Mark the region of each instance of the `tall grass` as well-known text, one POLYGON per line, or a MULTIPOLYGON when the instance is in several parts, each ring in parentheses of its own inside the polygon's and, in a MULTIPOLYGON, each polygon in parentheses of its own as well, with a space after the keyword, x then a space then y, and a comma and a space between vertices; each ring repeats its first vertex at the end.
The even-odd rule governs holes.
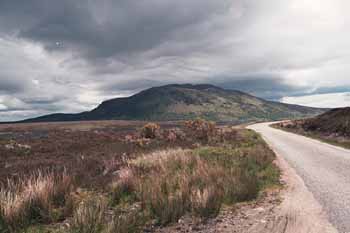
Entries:
POLYGON ((108 224, 107 226, 106 233, 135 233, 140 232, 142 231, 142 227, 145 223, 145 217, 138 209, 134 209, 126 213, 120 213, 118 210, 114 212, 114 215, 112 219, 108 224))
POLYGON ((3 233, 8 233, 9 231, 8 227, 6 223, 4 214, 3 209, 0 204, 0 232, 3 233))
POLYGON ((201 217, 207 217, 217 214, 222 204, 221 189, 216 181, 221 177, 222 169, 214 164, 208 163, 197 155, 188 150, 177 150, 159 151, 143 157, 139 158, 131 163, 131 168, 136 178, 138 197, 143 204, 143 208, 151 214, 157 220, 159 224, 164 225, 171 222, 175 222, 187 212, 193 213, 201 217))
POLYGON ((92 196, 89 197, 79 204, 78 208, 74 211, 74 215, 71 221, 70 227, 68 231, 70 233, 135 233, 141 231, 141 226, 144 224, 142 212, 141 214, 138 209, 131 209, 127 212, 123 211, 119 211, 119 209, 112 210, 108 208, 107 201, 101 196, 92 196))
POLYGON ((81 203, 80 203, 79 207, 75 210, 73 219, 71 224, 70 233, 101 233, 104 229, 105 225, 105 221, 104 214, 107 208, 106 204, 101 198, 91 197, 81 203))
POLYGON ((198 190, 193 192, 191 197, 192 209, 193 213, 197 216, 204 218, 215 217, 219 212, 222 204, 223 198, 223 194, 221 190, 214 186, 210 187, 208 187, 202 190, 198 189, 198 190))
POLYGON ((72 178, 65 172, 60 175, 52 172, 50 173, 44 173, 39 171, 27 179, 17 182, 9 181, 8 184, 0 189, 0 221, 10 232, 14 232, 24 228, 30 224, 37 223, 49 223, 56 220, 67 213, 62 213, 70 211, 70 208, 63 208, 69 206, 69 195, 72 190, 73 186, 72 178))
POLYGON ((204 218, 212 217, 218 214, 223 204, 233 204, 240 201, 246 201, 254 199, 263 187, 278 181, 278 175, 277 168, 273 167, 274 154, 265 146, 257 141, 255 146, 229 147, 211 147, 203 148, 193 151, 189 150, 177 149, 159 151, 143 156, 131 161, 123 173, 117 187, 114 191, 116 197, 131 195, 141 202, 142 209, 156 219, 159 224, 164 225, 177 220, 187 213, 204 218))
POLYGON ((113 206, 118 205, 121 201, 125 201, 127 199, 134 199, 134 196, 132 195, 135 190, 135 182, 134 177, 130 169, 126 168, 124 168, 119 171, 119 177, 118 181, 112 183, 111 188, 112 192, 111 193, 111 203, 113 206))

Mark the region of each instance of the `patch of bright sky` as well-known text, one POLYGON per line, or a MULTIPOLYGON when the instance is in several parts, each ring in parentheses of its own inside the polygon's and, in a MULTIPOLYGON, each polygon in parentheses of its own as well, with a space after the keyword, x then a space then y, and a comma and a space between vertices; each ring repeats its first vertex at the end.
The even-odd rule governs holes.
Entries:
POLYGON ((302 105, 306 106, 315 107, 329 108, 346 107, 350 107, 350 92, 347 92, 343 93, 321 94, 304 96, 294 97, 282 97, 281 102, 285 103, 302 105))

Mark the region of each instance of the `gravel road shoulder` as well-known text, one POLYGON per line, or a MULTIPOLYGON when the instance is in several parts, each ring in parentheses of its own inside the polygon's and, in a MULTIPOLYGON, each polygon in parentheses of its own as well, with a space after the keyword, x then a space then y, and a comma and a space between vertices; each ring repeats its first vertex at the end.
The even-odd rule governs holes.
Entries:
POLYGON ((303 181, 281 156, 277 155, 278 157, 277 162, 282 171, 282 180, 285 184, 286 188, 283 192, 282 197, 283 201, 276 212, 276 219, 274 223, 275 225, 272 232, 299 233, 334 233, 338 232, 329 222, 325 212, 309 190, 306 187, 303 181))

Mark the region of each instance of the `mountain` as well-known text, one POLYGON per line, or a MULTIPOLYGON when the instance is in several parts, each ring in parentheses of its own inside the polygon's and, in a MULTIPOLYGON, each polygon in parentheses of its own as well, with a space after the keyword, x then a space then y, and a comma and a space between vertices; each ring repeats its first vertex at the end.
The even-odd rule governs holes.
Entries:
POLYGON ((107 100, 91 111, 75 114, 54 114, 26 120, 21 122, 41 122, 64 121, 101 120, 142 120, 157 121, 180 120, 191 119, 196 117, 222 122, 230 122, 237 123, 253 121, 278 120, 288 118, 300 118, 313 116, 324 112, 324 110, 315 108, 286 104, 264 100, 239 91, 223 89, 215 86, 206 84, 198 85, 185 84, 181 85, 174 84, 158 87, 154 87, 143 91, 130 97, 107 100))
POLYGON ((346 137, 350 137, 350 107, 345 108, 341 108, 333 109, 325 113, 320 115, 313 118, 307 119, 301 123, 304 130, 309 131, 316 131, 323 134, 341 136, 346 137))

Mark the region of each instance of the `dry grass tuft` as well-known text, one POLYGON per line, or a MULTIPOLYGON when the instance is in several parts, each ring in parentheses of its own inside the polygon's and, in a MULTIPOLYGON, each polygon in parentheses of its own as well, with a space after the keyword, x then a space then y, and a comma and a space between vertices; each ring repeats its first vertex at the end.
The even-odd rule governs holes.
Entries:
POLYGON ((118 205, 125 198, 129 198, 135 190, 135 181, 134 176, 132 172, 129 168, 124 168, 120 170, 118 175, 119 177, 118 181, 112 183, 111 188, 111 195, 112 205, 118 205))
POLYGON ((34 223, 49 223, 58 219, 69 210, 63 208, 68 206, 69 199, 69 195, 73 187, 73 183, 71 177, 64 172, 61 176, 54 173, 43 173, 39 171, 27 179, 16 183, 9 181, 6 190, 3 186, 0 191, 0 210, 2 217, 2 222, 10 231, 14 231, 18 229, 24 228, 28 225, 34 223))
POLYGON ((117 211, 115 211, 114 216, 112 220, 108 225, 106 232, 107 233, 135 233, 140 232, 142 231, 142 227, 144 223, 144 216, 137 210, 133 209, 127 213, 120 213, 117 211))
POLYGON ((90 196, 79 204, 78 208, 75 210, 74 215, 69 228, 69 233, 133 233, 140 232, 142 227, 144 223, 144 218, 142 214, 139 210, 139 208, 129 209, 127 212, 116 209, 114 211, 108 208, 106 199, 101 196, 90 196))
POLYGON ((223 200, 223 195, 222 191, 218 189, 219 188, 214 186, 212 187, 208 187, 203 190, 199 190, 199 189, 193 193, 191 198, 192 206, 193 213, 197 216, 204 218, 207 218, 215 216, 218 214, 221 208, 223 200))
POLYGON ((103 199, 95 197, 91 197, 86 200, 80 203, 77 209, 75 210, 73 218, 70 229, 70 232, 75 233, 98 233, 103 232, 105 224, 105 219, 104 214, 107 208, 106 202, 103 199))

